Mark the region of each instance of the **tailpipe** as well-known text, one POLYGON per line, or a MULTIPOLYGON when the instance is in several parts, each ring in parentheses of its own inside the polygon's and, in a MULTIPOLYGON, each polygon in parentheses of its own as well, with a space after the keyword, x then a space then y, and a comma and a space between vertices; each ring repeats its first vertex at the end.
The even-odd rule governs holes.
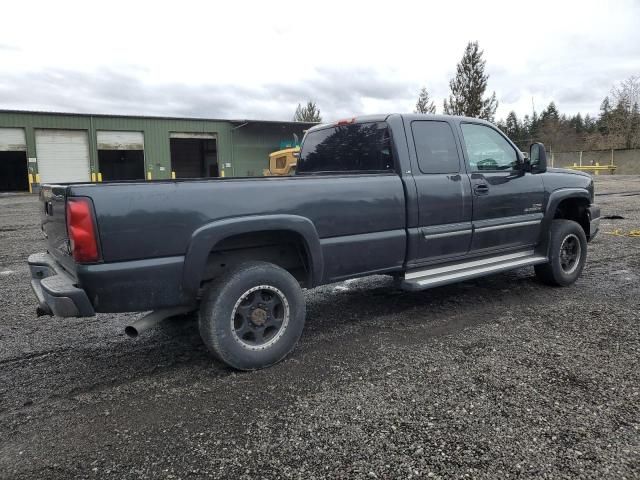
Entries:
POLYGON ((187 313, 194 309, 187 307, 176 307, 174 308, 163 309, 154 311, 146 315, 129 325, 125 327, 125 334, 131 338, 135 338, 145 331, 155 326, 164 320, 170 317, 187 313))

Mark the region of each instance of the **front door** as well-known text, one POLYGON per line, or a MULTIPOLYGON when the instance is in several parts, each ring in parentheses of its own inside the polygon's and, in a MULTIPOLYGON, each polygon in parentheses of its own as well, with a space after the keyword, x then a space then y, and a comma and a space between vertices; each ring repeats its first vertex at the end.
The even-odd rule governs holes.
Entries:
POLYGON ((531 247, 538 243, 543 215, 544 187, 540 176, 521 170, 521 158, 513 144, 497 130, 487 125, 465 122, 460 124, 473 194, 473 236, 471 244, 471 253, 479 253, 531 247))

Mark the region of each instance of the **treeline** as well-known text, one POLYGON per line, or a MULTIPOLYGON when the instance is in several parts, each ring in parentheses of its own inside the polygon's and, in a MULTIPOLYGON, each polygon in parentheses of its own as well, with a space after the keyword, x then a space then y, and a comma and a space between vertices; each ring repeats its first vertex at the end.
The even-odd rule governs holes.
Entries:
POLYGON ((539 114, 534 111, 532 115, 525 115, 521 120, 514 111, 510 112, 506 119, 497 122, 498 127, 510 137, 522 150, 526 150, 529 144, 535 141, 543 142, 549 151, 571 151, 634 148, 640 148, 640 112, 638 94, 640 90, 640 77, 633 77, 612 90, 612 96, 607 96, 601 103, 599 116, 595 117, 578 113, 570 116, 559 112, 553 101, 539 114), (634 96, 634 85, 637 89, 634 96))
MULTIPOLYGON (((633 76, 613 87, 610 94, 602 102, 598 116, 576 114, 571 116, 560 113, 555 103, 551 102, 541 113, 535 111, 521 118, 512 110, 506 118, 499 120, 497 124, 522 150, 526 150, 529 144, 535 141, 542 141, 549 151, 566 151, 635 148, 640 148, 640 76, 633 76)), ((455 77, 449 81, 450 95, 443 103, 443 113, 448 114, 482 118, 493 122, 498 103, 495 93, 487 96, 489 76, 485 72, 484 52, 479 48, 478 42, 469 42, 461 59, 457 66, 455 77)), ((436 114, 436 105, 425 86, 420 90, 414 113, 436 114)))

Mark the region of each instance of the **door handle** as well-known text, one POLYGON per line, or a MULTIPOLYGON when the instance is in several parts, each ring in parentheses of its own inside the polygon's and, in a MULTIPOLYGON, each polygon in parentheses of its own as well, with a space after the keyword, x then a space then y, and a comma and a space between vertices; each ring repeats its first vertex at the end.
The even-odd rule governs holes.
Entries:
POLYGON ((483 195, 489 193, 489 189, 488 185, 484 184, 478 184, 474 186, 474 192, 478 195, 483 195))

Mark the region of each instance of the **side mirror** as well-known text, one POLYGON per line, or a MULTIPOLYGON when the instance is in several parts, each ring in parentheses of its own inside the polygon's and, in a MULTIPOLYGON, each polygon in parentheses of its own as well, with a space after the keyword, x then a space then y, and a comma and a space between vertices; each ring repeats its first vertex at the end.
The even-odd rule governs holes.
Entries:
POLYGON ((546 172, 547 168, 547 160, 545 146, 541 143, 538 142, 531 144, 530 148, 529 161, 530 167, 532 173, 542 173, 546 172))

